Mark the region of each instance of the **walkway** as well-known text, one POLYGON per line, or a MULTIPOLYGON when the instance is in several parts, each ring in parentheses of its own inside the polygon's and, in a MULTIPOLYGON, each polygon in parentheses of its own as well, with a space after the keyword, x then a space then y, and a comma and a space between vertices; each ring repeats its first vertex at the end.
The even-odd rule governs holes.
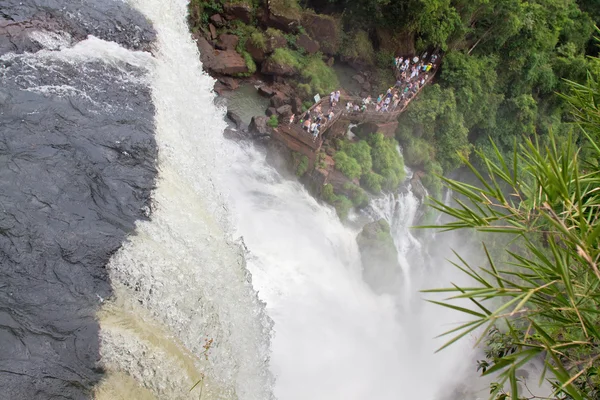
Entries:
MULTIPOLYGON (((324 134, 340 119, 356 124, 370 123, 381 124, 396 122, 400 114, 405 111, 408 105, 433 78, 438 71, 439 61, 430 72, 428 78, 423 85, 420 86, 418 90, 405 100, 399 104, 397 108, 385 112, 377 111, 375 103, 368 104, 366 111, 355 111, 346 109, 346 105, 349 101, 353 104, 363 105, 363 99, 359 97, 347 96, 342 95, 339 104, 333 109, 334 113, 334 117, 321 126, 319 136, 315 140, 311 133, 303 129, 298 116, 293 124, 283 123, 273 130, 273 137, 281 142, 291 150, 295 151, 307 156, 313 162, 322 145, 324 134)), ((321 106, 321 111, 326 117, 330 112, 329 96, 323 98, 317 103, 312 106, 308 111, 312 116, 317 106, 321 106)), ((411 81, 403 83, 397 90, 403 90, 411 81)))

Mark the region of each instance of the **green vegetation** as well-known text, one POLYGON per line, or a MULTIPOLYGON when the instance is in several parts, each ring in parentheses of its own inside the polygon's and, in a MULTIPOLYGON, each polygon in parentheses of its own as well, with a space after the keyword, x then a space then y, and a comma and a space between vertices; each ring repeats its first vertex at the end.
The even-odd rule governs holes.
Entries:
POLYGON ((294 19, 300 19, 301 8, 297 0, 270 0, 269 2, 271 10, 278 15, 285 16, 294 19))
POLYGON ((339 82, 335 71, 324 62, 320 53, 306 57, 301 69, 301 77, 307 82, 310 87, 311 96, 317 93, 324 95, 329 93, 339 88, 339 82))
POLYGON ((307 171, 308 171, 309 165, 309 161, 307 156, 296 152, 293 152, 292 154, 295 168, 295 172, 296 176, 300 177, 304 176, 307 171))
POLYGON ((351 179, 359 178, 361 185, 374 194, 379 194, 384 189, 388 191, 395 191, 405 178, 403 159, 397 149, 397 142, 392 138, 386 138, 380 133, 369 135, 368 140, 361 140, 355 143, 341 140, 337 143, 338 151, 334 154, 335 168, 351 179))
POLYGON ((405 177, 404 164, 402 157, 396 148, 397 144, 395 140, 391 138, 385 138, 380 132, 369 136, 368 142, 371 147, 371 152, 373 164, 373 170, 383 177, 383 188, 390 191, 396 190, 405 177))
POLYGON ((240 74, 238 75, 242 76, 252 76, 256 71, 257 67, 252 57, 248 52, 244 50, 244 51, 241 52, 242 57, 243 57, 245 62, 249 72, 240 74))
POLYGON ((278 119, 276 115, 271 115, 268 121, 267 120, 267 125, 273 128, 275 128, 277 127, 279 123, 278 119))
POLYGON ((340 54, 348 60, 351 61, 368 65, 374 65, 376 59, 375 55, 375 51, 367 32, 359 29, 353 32, 352 34, 343 36, 342 45, 341 44, 340 54))
POLYGON ((433 207, 452 217, 452 221, 441 227, 445 229, 466 229, 489 233, 490 237, 505 235, 515 245, 502 247, 502 256, 496 256, 484 245, 488 259, 487 268, 476 269, 462 261, 456 265, 478 284, 468 288, 456 287, 436 290, 471 300, 476 307, 472 310, 457 307, 449 301, 437 304, 466 313, 475 318, 452 332, 457 335, 443 347, 479 328, 483 328, 480 334, 487 346, 486 359, 479 362, 479 368, 487 375, 499 372, 499 382, 491 386, 491 396, 496 399, 524 399, 518 390, 517 369, 534 358, 544 359, 546 378, 552 381, 556 389, 553 399, 597 399, 600 394, 600 351, 598 347, 600 340, 600 273, 597 265, 600 260, 600 172, 598 165, 600 150, 597 139, 600 134, 600 119, 597 106, 598 74, 592 74, 585 85, 570 83, 572 89, 563 98, 572 108, 580 133, 577 144, 572 136, 562 139, 549 132, 543 143, 526 138, 523 144, 515 147, 509 160, 494 142, 490 144, 494 156, 476 151, 484 166, 479 173, 474 164, 464 159, 465 164, 477 175, 477 185, 470 185, 446 178, 446 185, 464 199, 460 207, 447 206, 434 200, 433 207), (504 383, 509 383, 510 391, 504 392, 504 383))
POLYGON ((353 205, 352 201, 348 199, 345 195, 339 195, 334 193, 333 186, 330 184, 325 184, 322 189, 321 194, 322 198, 328 203, 334 206, 338 215, 341 220, 346 220, 349 212, 353 205))
POLYGON ((360 178, 362 171, 360 166, 356 159, 349 157, 344 151, 339 151, 334 154, 335 168, 337 169, 345 175, 350 179, 360 178))
POLYGON ((256 29, 250 36, 250 40, 255 46, 263 51, 267 49, 267 40, 264 34, 256 29))
POLYGON ((272 60, 278 64, 287 66, 292 67, 299 70, 302 64, 301 56, 296 52, 287 48, 277 48, 270 57, 272 60))
POLYGON ((353 205, 358 208, 362 208, 367 206, 369 202, 369 198, 367 194, 361 187, 356 185, 349 182, 344 183, 344 190, 347 194, 351 201, 353 205))

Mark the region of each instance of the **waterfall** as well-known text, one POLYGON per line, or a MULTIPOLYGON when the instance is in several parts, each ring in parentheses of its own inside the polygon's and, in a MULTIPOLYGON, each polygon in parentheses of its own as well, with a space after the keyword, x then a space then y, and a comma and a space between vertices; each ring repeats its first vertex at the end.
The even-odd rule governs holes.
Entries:
POLYGON ((150 221, 138 222, 135 233, 110 261, 109 272, 117 296, 100 314, 102 361, 111 374, 103 386, 111 386, 110 376, 128 373, 163 398, 197 398, 200 389, 205 399, 249 399, 264 400, 270 398, 271 376, 268 369, 270 322, 252 286, 240 246, 231 240, 227 208, 215 184, 220 170, 227 166, 229 156, 223 152, 223 110, 214 107, 213 80, 202 71, 195 43, 191 39, 186 22, 186 1, 139 0, 131 2, 153 23, 157 36, 151 73, 152 98, 156 108, 155 123, 159 173, 153 196, 153 213, 150 221), (203 376, 201 388, 188 393, 193 384, 203 376))
MULTIPOLYGON (((127 2, 56 1, 55 7, 77 21, 84 20, 88 37, 66 33, 33 32, 35 53, 2 55, 0 101, 4 140, 0 144, 0 190, 13 196, 4 206, 2 249, 13 251, 3 265, 2 305, 11 312, 4 320, 12 329, 1 342, 11 352, 0 373, 0 383, 10 383, 16 398, 32 398, 21 393, 82 398, 92 391, 97 399, 147 399, 348 400, 412 398, 438 400, 471 368, 472 342, 466 341, 434 356, 434 350, 444 342, 433 337, 452 326, 457 316, 421 301, 420 288, 446 285, 450 279, 440 262, 433 275, 424 274, 424 247, 409 229, 419 204, 412 192, 382 198, 372 203, 373 215, 389 221, 405 279, 395 294, 378 295, 364 282, 355 229, 341 224, 333 209, 312 198, 298 181, 285 179, 265 162, 265 155, 251 144, 229 142, 222 139, 224 110, 214 105, 213 80, 203 71, 186 23, 187 0, 129 0, 130 4, 147 18, 157 33, 152 52, 143 51, 152 36, 137 15, 121 21, 127 2), (93 10, 90 23, 78 9, 93 10)), ((23 3, 11 0, 19 14, 23 3)))

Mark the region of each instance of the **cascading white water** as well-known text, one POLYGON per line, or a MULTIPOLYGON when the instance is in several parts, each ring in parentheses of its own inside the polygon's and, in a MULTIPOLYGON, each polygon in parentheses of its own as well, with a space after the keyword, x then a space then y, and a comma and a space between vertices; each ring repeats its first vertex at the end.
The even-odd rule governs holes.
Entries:
POLYGON ((136 232, 111 260, 109 269, 116 296, 100 315, 103 362, 110 374, 101 392, 110 393, 119 390, 109 387, 123 380, 109 378, 126 372, 163 399, 198 398, 201 389, 203 399, 248 399, 265 400, 271 397, 271 376, 268 369, 270 323, 252 287, 239 246, 230 241, 227 208, 215 187, 216 172, 230 162, 222 151, 223 111, 214 107, 213 80, 202 71, 196 46, 191 39, 186 21, 187 4, 186 0, 131 0, 132 4, 151 21, 157 33, 154 61, 150 66, 152 97, 156 110, 155 121, 156 139, 159 150, 157 186, 153 193, 154 208, 151 221, 137 223, 136 232), (201 388, 189 394, 190 387, 203 376, 201 388))
MULTIPOLYGON (((276 378, 275 395, 282 400, 307 399, 393 399, 404 398, 433 399, 442 398, 451 383, 471 367, 472 343, 465 342, 437 355, 432 354, 442 342, 432 338, 448 328, 456 316, 419 300, 422 281, 398 289, 398 296, 375 295, 362 279, 360 259, 355 238, 357 234, 339 221, 333 210, 320 204, 306 192, 299 183, 284 179, 264 161, 264 155, 251 146, 243 147, 232 143, 227 146, 235 161, 225 180, 236 217, 238 230, 249 250, 248 261, 255 286, 275 323, 272 347, 271 368, 276 378), (416 306, 407 309, 400 304, 407 298, 416 306)), ((409 248, 419 244, 412 236, 406 243, 402 237, 406 233, 416 207, 414 196, 408 194, 402 198, 382 200, 388 204, 388 215, 401 251, 406 256, 409 248)), ((445 284, 445 274, 441 271, 427 280, 430 285, 445 284)), ((406 267, 420 266, 418 261, 405 259, 406 267)))

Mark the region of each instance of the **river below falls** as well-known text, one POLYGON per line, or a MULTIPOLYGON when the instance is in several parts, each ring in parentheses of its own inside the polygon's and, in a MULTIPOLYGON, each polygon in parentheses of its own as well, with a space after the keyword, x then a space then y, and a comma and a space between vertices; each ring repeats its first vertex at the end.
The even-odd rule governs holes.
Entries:
MULTIPOLYGON (((475 384, 473 337, 435 355, 434 351, 445 341, 434 337, 455 326, 457 315, 425 302, 419 290, 462 280, 444 259, 453 248, 466 250, 459 236, 416 234, 410 229, 420 204, 410 190, 377 198, 356 220, 387 219, 399 254, 401 283, 393 293, 378 295, 363 281, 361 260, 356 242, 357 228, 342 224, 332 208, 314 199, 295 178, 285 177, 268 164, 262 147, 223 139, 225 109, 212 91, 214 80, 204 73, 186 22, 187 0, 142 0, 118 1, 8 0, 2 7, 1 20, 13 27, 9 42, 0 33, 0 213, 0 399, 95 399, 342 400, 391 399, 466 400, 486 395, 485 385, 475 384)), ((248 86, 229 98, 246 120, 265 102, 248 86)))

